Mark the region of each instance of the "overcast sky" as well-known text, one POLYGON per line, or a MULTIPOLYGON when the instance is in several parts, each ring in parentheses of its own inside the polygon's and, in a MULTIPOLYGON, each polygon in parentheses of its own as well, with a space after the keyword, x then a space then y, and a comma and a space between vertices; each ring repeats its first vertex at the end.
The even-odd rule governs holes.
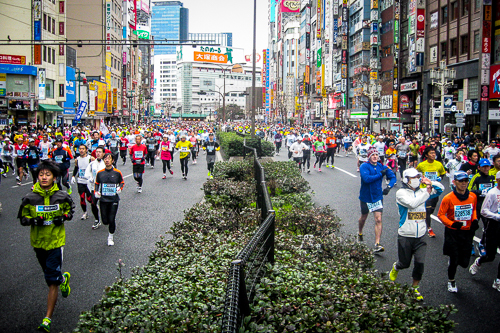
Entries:
MULTIPOLYGON (((208 33, 233 32, 233 47, 238 48, 243 48, 246 55, 252 54, 253 48, 253 0, 181 0, 185 8, 189 8, 189 33, 208 33)), ((256 47, 257 53, 262 54, 262 50, 267 48, 267 27, 268 13, 267 0, 257 0, 257 38, 256 47)))

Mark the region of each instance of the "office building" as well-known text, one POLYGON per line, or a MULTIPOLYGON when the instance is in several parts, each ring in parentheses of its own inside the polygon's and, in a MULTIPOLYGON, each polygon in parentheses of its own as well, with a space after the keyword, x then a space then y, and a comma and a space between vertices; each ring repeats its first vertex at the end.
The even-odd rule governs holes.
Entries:
MULTIPOLYGON (((183 7, 183 3, 179 1, 155 1, 153 4, 151 20, 151 34, 155 40, 170 40, 173 44, 177 44, 183 40, 188 40, 189 26, 189 10, 183 7)), ((176 45, 157 45, 155 48, 155 55, 176 54, 176 45)))
POLYGON ((214 44, 218 44, 222 47, 233 47, 233 40, 232 33, 189 33, 187 38, 191 41, 196 41, 193 43, 214 44))

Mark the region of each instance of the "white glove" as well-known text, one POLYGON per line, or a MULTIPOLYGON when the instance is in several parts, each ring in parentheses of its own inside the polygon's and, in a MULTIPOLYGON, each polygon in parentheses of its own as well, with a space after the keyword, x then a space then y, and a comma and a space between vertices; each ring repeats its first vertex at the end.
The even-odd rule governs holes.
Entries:
POLYGON ((116 190, 116 193, 119 194, 120 194, 122 190, 119 186, 116 190))
POLYGON ((76 181, 75 177, 73 176, 71 179, 71 185, 74 185, 76 181))
POLYGON ((95 198, 100 198, 101 197, 101 193, 99 192, 95 192, 95 198))

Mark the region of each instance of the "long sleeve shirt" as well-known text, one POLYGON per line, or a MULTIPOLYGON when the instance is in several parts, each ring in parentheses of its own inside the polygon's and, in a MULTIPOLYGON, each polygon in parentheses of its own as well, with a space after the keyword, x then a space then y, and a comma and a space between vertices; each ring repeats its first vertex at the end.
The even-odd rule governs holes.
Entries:
POLYGON ((483 202, 481 210, 481 215, 487 218, 495 220, 500 222, 499 200, 500 202, 500 191, 498 187, 494 187, 487 193, 483 202))
POLYGON ((469 191, 469 196, 465 201, 460 201, 453 192, 451 192, 445 196, 442 200, 438 213, 438 217, 441 221, 446 227, 451 228, 452 224, 456 222, 462 222, 464 226, 460 229, 465 230, 469 230, 471 225, 472 221, 477 219, 477 214, 476 210, 477 202, 477 198, 475 194, 469 191))
POLYGON ((375 165, 368 163, 363 163, 360 168, 361 182, 360 194, 359 197, 360 201, 368 203, 374 203, 378 201, 383 199, 382 186, 383 172, 385 172, 387 178, 390 182, 388 187, 392 188, 396 182, 396 177, 392 170, 391 170, 386 166, 379 163, 375 165))

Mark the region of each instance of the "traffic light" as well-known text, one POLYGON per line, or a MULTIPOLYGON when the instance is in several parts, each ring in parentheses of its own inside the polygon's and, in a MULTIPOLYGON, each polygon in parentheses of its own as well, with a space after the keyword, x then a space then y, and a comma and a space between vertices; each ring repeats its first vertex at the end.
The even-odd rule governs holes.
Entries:
POLYGON ((87 81, 86 74, 83 72, 80 73, 80 77, 81 79, 83 84, 86 85, 87 83, 87 81))

